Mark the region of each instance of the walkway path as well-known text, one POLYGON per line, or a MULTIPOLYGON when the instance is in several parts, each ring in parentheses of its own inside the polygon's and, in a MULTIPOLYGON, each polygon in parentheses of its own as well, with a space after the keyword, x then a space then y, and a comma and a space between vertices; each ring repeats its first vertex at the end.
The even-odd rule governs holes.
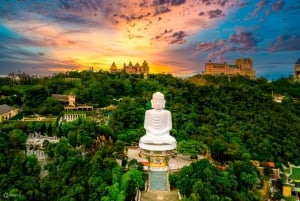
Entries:
POLYGON ((154 191, 158 190, 163 191, 168 191, 168 188, 167 173, 168 175, 167 171, 150 171, 149 173, 150 187, 150 191, 154 191))

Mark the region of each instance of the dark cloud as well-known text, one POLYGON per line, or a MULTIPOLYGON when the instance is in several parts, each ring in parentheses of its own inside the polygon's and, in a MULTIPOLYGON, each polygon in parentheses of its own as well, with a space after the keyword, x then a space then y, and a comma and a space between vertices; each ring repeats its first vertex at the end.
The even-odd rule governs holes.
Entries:
POLYGON ((171 5, 180 5, 185 3, 187 1, 183 0, 171 0, 171 5))
POLYGON ((229 52, 234 52, 249 51, 255 49, 257 44, 257 40, 255 38, 253 33, 251 32, 238 32, 240 33, 230 35, 229 39, 217 40, 210 42, 202 43, 198 43, 195 49, 198 52, 205 53, 206 51, 208 61, 209 60, 222 61, 226 60, 225 55, 229 52))
POLYGON ((279 1, 272 4, 272 9, 273 11, 277 11, 281 10, 284 5, 284 0, 277 0, 279 1))
POLYGON ((206 5, 204 6, 214 5, 212 4, 224 7, 229 1, 227 0, 213 0, 215 1, 209 0, 201 0, 202 4, 206 5))
POLYGON ((253 33, 251 32, 241 32, 237 34, 234 34, 230 35, 229 42, 239 45, 243 50, 247 50, 250 49, 255 48, 257 44, 257 40, 255 38, 253 33))
POLYGON ((270 48, 268 49, 272 52, 287 51, 299 51, 300 49, 300 36, 294 35, 279 35, 276 40, 270 43, 270 48))
POLYGON ((136 20, 141 20, 145 18, 146 17, 150 16, 152 14, 149 12, 145 14, 140 14, 138 15, 134 14, 134 13, 129 15, 121 14, 122 15, 114 14, 113 16, 114 20, 113 18, 113 22, 118 23, 120 19, 121 20, 125 20, 126 22, 130 22, 136 20))
POLYGON ((174 33, 171 35, 171 42, 170 40, 169 44, 177 44, 175 43, 180 44, 186 43, 185 42, 184 38, 188 35, 183 31, 179 31, 174 33))
POLYGON ((207 51, 216 50, 221 48, 225 45, 226 41, 227 40, 217 40, 212 42, 198 43, 198 45, 197 43, 196 50, 201 51, 207 51))
POLYGON ((163 32, 160 34, 151 39, 151 40, 158 41, 163 41, 168 43, 169 44, 182 44, 186 42, 185 37, 188 35, 183 31, 173 32, 173 30, 171 29, 169 30, 165 29, 164 32, 163 32))
POLYGON ((211 5, 212 1, 210 0, 202 0, 202 3, 207 6, 210 5, 211 5))
POLYGON ((200 16, 204 16, 205 14, 203 11, 199 12, 198 16, 199 15, 200 16))
POLYGON ((166 4, 174 6, 180 5, 185 3, 187 1, 185 0, 154 0, 153 3, 154 7, 155 6, 166 4))
POLYGON ((173 32, 173 30, 171 29, 169 30, 165 29, 164 32, 163 32, 160 34, 151 39, 152 40, 159 40, 163 38, 165 39, 168 37, 165 35, 169 35, 168 34, 173 32))
POLYGON ((208 18, 216 18, 221 16, 225 16, 222 14, 222 10, 218 9, 214 9, 216 10, 211 10, 207 12, 208 16, 210 17, 208 18))
POLYGON ((147 5, 147 1, 146 0, 142 0, 142 2, 138 5, 141 7, 143 7, 147 5))
POLYGON ((219 5, 223 7, 225 6, 228 1, 229 0, 218 0, 217 3, 219 5))
POLYGON ((154 15, 158 15, 169 12, 172 10, 170 8, 163 6, 159 6, 161 7, 157 7, 156 6, 154 15))

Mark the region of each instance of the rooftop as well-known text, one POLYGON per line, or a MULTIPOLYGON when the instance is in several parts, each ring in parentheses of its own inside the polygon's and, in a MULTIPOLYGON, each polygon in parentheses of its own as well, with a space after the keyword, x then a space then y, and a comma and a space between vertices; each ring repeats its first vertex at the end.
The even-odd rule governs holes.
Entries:
POLYGON ((0 115, 3 114, 4 114, 11 111, 15 109, 16 108, 11 107, 6 104, 2 104, 1 106, 0 104, 0 115))

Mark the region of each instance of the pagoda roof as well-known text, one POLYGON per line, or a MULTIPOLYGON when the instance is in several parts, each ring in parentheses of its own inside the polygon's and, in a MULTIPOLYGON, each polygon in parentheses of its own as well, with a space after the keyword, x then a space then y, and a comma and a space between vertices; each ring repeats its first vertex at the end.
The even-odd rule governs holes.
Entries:
POLYGON ((116 69, 117 67, 114 61, 111 66, 111 69, 116 69))

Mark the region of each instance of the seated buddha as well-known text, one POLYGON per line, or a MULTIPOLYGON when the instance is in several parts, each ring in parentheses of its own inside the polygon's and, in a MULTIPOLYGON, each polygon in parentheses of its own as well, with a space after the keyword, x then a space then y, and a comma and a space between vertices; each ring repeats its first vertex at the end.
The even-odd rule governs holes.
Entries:
POLYGON ((170 135, 170 130, 172 129, 172 125, 171 112, 167 110, 164 109, 165 105, 165 101, 163 93, 157 92, 153 94, 151 102, 152 109, 146 111, 145 115, 144 126, 146 133, 140 140, 140 144, 158 144, 156 145, 162 144, 175 145, 176 147, 176 142, 175 138, 170 135))

